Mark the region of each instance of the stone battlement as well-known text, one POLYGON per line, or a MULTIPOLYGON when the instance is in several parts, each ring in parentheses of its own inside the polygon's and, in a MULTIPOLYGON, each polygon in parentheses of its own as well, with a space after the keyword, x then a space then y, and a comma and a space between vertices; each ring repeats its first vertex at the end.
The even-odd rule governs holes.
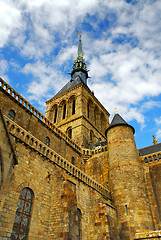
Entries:
POLYGON ((41 155, 45 157, 47 160, 52 162, 62 168, 71 175, 80 180, 100 193, 109 199, 111 198, 110 195, 110 191, 96 181, 94 180, 78 168, 65 159, 63 157, 47 146, 46 145, 24 129, 8 118, 9 117, 4 116, 4 117, 8 132, 16 138, 16 140, 21 141, 35 150, 41 155))
POLYGON ((71 139, 58 128, 53 124, 41 113, 32 105, 24 98, 18 93, 8 84, 1 78, 0 79, 0 88, 8 94, 24 108, 25 108, 32 114, 36 117, 44 124, 53 131, 54 131, 56 135, 60 135, 58 136, 67 142, 67 144, 68 144, 78 152, 82 154, 82 149, 71 139))

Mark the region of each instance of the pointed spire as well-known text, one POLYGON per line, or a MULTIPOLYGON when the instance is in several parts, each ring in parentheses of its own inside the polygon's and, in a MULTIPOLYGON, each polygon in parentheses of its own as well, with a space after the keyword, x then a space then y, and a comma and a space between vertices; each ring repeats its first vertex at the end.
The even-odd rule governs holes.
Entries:
POLYGON ((115 113, 114 118, 113 118, 111 123, 110 126, 121 125, 119 124, 124 125, 128 125, 124 119, 117 113, 115 113))
POLYGON ((108 130, 116 126, 120 126, 124 125, 129 127, 132 128, 133 132, 134 133, 135 133, 135 129, 130 125, 117 113, 116 112, 109 127, 106 131, 106 135, 108 131, 108 130))
POLYGON ((83 55, 82 46, 81 35, 77 30, 79 37, 79 43, 78 47, 77 58, 74 60, 73 69, 71 73, 71 78, 75 72, 83 72, 85 75, 86 80, 88 77, 88 73, 85 61, 85 57, 83 55))
POLYGON ((83 62, 84 58, 83 60, 82 48, 81 35, 78 31, 79 37, 79 43, 78 48, 77 59, 82 60, 83 62))

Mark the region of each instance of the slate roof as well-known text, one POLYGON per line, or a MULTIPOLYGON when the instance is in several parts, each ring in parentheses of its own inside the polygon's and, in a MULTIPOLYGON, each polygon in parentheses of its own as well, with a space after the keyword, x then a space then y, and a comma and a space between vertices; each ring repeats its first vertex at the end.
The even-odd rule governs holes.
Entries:
POLYGON ((131 127, 133 129, 133 133, 135 133, 135 129, 130 125, 127 123, 126 122, 118 113, 116 113, 113 119, 112 120, 112 121, 109 127, 106 131, 106 135, 108 131, 108 130, 115 126, 120 126, 125 125, 131 127))
POLYGON ((124 119, 117 113, 113 116, 115 117, 113 118, 111 123, 110 126, 111 128, 111 126, 120 125, 120 124, 123 125, 128 125, 124 119))
POLYGON ((141 154, 143 156, 157 152, 161 151, 161 143, 157 143, 159 144, 152 145, 144 148, 139 149, 139 151, 141 154))
POLYGON ((98 140, 93 147, 93 149, 94 149, 98 147, 102 147, 107 145, 107 141, 102 141, 102 142, 99 140, 98 140))
POLYGON ((81 83, 83 83, 83 81, 79 78, 75 80, 74 81, 72 80, 70 80, 57 94, 53 97, 57 96, 62 93, 76 86, 81 83))

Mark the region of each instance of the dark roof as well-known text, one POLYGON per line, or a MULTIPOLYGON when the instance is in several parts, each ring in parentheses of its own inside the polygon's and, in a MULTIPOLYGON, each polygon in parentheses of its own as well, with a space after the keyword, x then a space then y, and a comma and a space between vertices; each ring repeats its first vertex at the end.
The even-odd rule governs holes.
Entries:
POLYGON ((139 153, 140 152, 142 156, 150 154, 161 151, 161 143, 157 143, 159 144, 152 145, 144 148, 139 149, 139 153))
POLYGON ((121 124, 125 125, 128 125, 124 119, 123 119, 117 112, 112 120, 111 124, 110 125, 110 126, 121 125, 119 124, 123 125, 121 124))
POLYGON ((108 131, 108 130, 114 127, 115 126, 120 126, 125 125, 131 127, 133 129, 133 133, 135 133, 135 130, 131 125, 127 124, 125 120, 117 113, 116 113, 113 119, 112 120, 112 121, 109 127, 106 131, 106 135, 108 131))
POLYGON ((102 142, 99 140, 98 140, 93 147, 93 149, 94 149, 98 147, 102 147, 107 145, 107 141, 102 141, 102 142))
POLYGON ((83 83, 83 81, 79 78, 77 78, 77 79, 73 81, 74 80, 70 80, 58 93, 54 96, 57 96, 66 91, 76 86, 81 83, 83 83))

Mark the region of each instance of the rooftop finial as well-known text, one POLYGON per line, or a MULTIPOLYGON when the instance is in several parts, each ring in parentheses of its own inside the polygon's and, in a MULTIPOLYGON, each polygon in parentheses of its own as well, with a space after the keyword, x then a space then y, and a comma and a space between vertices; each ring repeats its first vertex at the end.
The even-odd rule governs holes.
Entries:
POLYGON ((153 139, 153 144, 156 145, 157 143, 157 142, 154 135, 152 135, 153 139))
POLYGON ((81 34, 77 31, 78 34, 81 39, 81 34))
POLYGON ((117 108, 115 106, 115 114, 119 113, 117 112, 117 108))

